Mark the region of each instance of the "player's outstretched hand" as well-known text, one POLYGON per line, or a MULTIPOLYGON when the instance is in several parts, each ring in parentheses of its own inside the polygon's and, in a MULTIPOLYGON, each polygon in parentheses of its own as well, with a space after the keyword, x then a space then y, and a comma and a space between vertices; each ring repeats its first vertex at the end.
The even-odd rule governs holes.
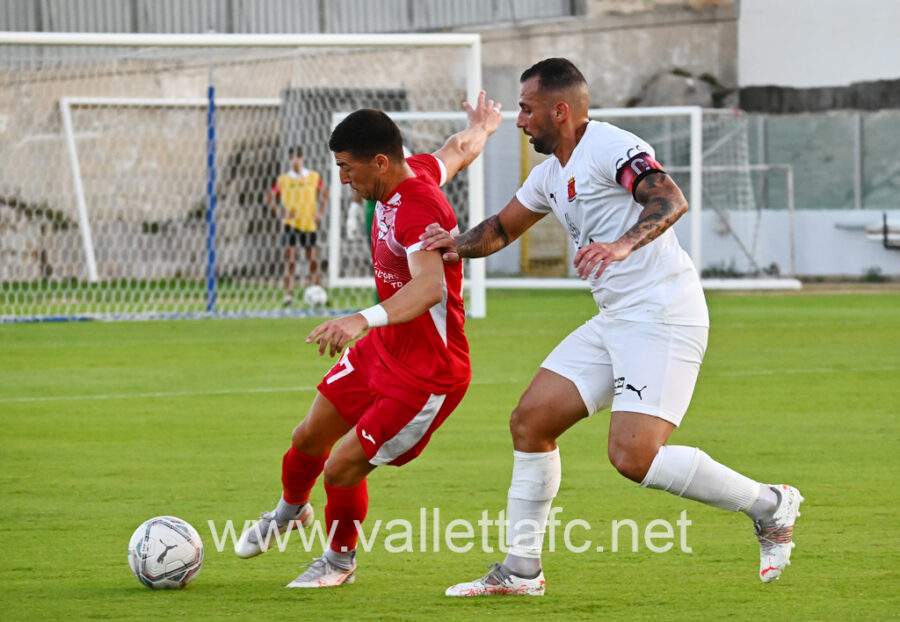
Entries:
POLYGON ((480 125, 489 136, 500 126, 502 119, 501 110, 503 105, 491 99, 486 99, 486 92, 482 90, 479 94, 475 105, 474 106, 467 101, 463 102, 463 106, 467 114, 470 128, 480 125))
POLYGON ((316 327, 306 339, 307 343, 318 343, 318 355, 323 355, 326 349, 329 348, 329 354, 332 358, 349 343, 361 335, 368 327, 368 321, 361 315, 357 313, 325 322, 316 327))
POLYGON ((574 264, 581 279, 595 278, 599 277, 612 261, 619 261, 630 255, 632 249, 628 244, 617 241, 612 243, 592 243, 580 248, 575 255, 574 264))
POLYGON ((457 250, 455 237, 444 229, 438 223, 432 223, 426 227, 425 232, 420 235, 420 239, 423 243, 422 250, 440 250, 442 254, 442 258, 445 263, 455 263, 459 261, 460 257, 457 250))

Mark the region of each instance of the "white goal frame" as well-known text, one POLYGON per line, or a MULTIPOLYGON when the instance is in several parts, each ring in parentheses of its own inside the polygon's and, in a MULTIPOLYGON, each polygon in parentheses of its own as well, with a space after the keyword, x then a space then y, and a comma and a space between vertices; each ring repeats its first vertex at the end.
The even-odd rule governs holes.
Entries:
MULTIPOLYGON (((164 107, 172 108, 185 107, 201 108, 209 106, 209 100, 205 98, 139 98, 105 97, 62 97, 59 101, 60 111, 76 202, 80 232, 89 281, 93 283, 100 281, 96 265, 95 252, 86 199, 83 183, 75 133, 72 122, 71 109, 81 107, 164 107)), ((228 107, 247 107, 251 106, 276 107, 281 104, 281 99, 273 98, 214 98, 215 108, 228 107)))
MULTIPOLYGON (((92 46, 203 47, 271 47, 275 48, 344 46, 380 48, 397 47, 459 47, 465 50, 466 73, 465 80, 466 100, 474 102, 482 88, 482 58, 481 35, 474 33, 396 34, 163 34, 0 32, 0 45, 92 46)), ((59 103, 63 129, 75 191, 77 209, 88 280, 95 283, 98 279, 94 248, 88 217, 90 207, 86 203, 71 116, 72 106, 206 106, 210 101, 202 98, 114 98, 62 97, 59 103)), ((470 218, 478 223, 483 217, 484 178, 482 161, 480 157, 468 167, 470 218)), ((484 317, 486 313, 484 286, 484 260, 475 260, 471 266, 471 283, 470 314, 474 317, 484 317)), ((215 98, 215 106, 243 105, 277 105, 280 100, 233 98, 215 98)), ((335 226, 328 241, 340 245, 339 226, 335 226)), ((331 223, 338 225, 336 217, 339 210, 332 210, 331 223)), ((336 257, 335 251, 329 250, 330 257, 336 257)), ((340 196, 338 191, 331 196, 340 196)))

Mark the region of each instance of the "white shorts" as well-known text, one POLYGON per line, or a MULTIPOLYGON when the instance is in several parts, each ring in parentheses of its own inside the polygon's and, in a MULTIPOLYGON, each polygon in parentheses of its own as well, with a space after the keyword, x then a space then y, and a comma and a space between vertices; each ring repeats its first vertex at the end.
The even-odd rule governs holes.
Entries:
POLYGON ((679 426, 689 405, 707 343, 708 327, 659 324, 610 319, 597 315, 569 335, 549 354, 541 366, 572 381, 577 388, 590 414, 612 407, 612 411, 636 412, 656 416, 679 426))

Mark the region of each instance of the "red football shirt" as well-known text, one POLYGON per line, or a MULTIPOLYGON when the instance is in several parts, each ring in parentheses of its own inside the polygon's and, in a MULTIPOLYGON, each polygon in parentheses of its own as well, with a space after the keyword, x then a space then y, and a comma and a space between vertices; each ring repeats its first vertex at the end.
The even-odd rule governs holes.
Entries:
MULTIPOLYGON (((467 385, 471 376, 468 344, 464 332, 465 313, 462 293, 463 281, 462 261, 454 264, 444 264, 444 291, 443 300, 410 322, 371 329, 366 338, 373 340, 383 363, 397 382, 436 394, 444 394, 467 385)), ((421 249, 420 236, 429 224, 437 222, 446 230, 454 233, 458 231, 455 214, 440 188, 442 169, 435 156, 422 154, 410 157, 406 160, 417 176, 403 181, 391 192, 387 201, 377 203, 372 234, 372 257, 377 290, 380 300, 385 301, 412 279, 406 256, 421 249)))

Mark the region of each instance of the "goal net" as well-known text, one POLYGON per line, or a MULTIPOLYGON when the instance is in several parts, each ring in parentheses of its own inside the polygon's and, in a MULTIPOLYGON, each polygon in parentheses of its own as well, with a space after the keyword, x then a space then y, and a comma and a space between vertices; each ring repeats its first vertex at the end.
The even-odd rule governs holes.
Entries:
MULTIPOLYGON (((338 188, 331 201, 350 200, 335 178, 327 145, 334 114, 372 106, 392 114, 457 111, 463 99, 474 100, 480 87, 480 38, 476 35, 62 35, 4 32, 0 38, 0 317, 0 321, 90 317, 113 319, 328 314, 370 306, 374 291, 366 280, 329 280, 329 276, 372 274, 365 239, 347 239, 342 207, 327 211, 318 231, 315 247, 329 300, 327 307, 305 305, 302 289, 314 279, 304 248, 297 249, 295 302, 288 308, 283 305, 286 264, 282 221, 267 198, 277 177, 289 169, 288 149, 301 145, 307 168, 320 172, 324 188, 338 188), (346 240, 343 253, 328 245, 346 240)), ((479 160, 445 189, 463 227, 481 220, 483 186, 479 160)), ((415 152, 434 151, 464 121, 438 118, 425 122, 400 122, 407 145, 415 152)), ((483 287, 473 286, 470 311, 484 315, 483 287)), ((478 284, 479 268, 475 262, 466 268, 478 284)))

